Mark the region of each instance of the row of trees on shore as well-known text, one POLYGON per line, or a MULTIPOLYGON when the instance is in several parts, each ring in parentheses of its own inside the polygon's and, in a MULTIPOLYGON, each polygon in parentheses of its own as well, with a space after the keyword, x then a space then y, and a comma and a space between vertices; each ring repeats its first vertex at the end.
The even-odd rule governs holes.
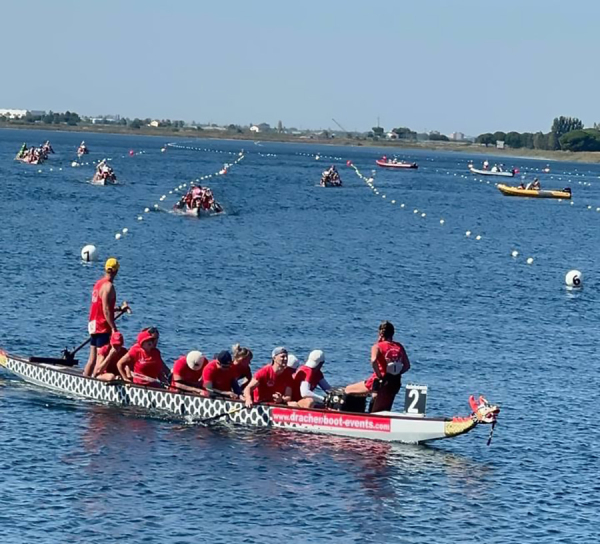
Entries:
POLYGON ((546 133, 541 132, 531 133, 527 132, 521 133, 513 131, 506 133, 501 131, 481 134, 475 139, 476 143, 495 146, 497 141, 503 141, 506 147, 516 149, 523 148, 545 150, 560 150, 576 152, 583 151, 600 151, 600 125, 594 124, 593 128, 585 129, 582 120, 575 118, 562 116, 554 119, 550 132, 546 133))

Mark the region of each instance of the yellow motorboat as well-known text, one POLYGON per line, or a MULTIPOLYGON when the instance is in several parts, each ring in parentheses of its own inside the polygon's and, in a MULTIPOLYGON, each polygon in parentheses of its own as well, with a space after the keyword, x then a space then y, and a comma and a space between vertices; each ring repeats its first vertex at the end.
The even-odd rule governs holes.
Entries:
POLYGON ((504 195, 510 196, 542 198, 571 199, 571 189, 567 188, 560 190, 554 190, 528 189, 512 186, 502 184, 498 184, 497 187, 504 195))

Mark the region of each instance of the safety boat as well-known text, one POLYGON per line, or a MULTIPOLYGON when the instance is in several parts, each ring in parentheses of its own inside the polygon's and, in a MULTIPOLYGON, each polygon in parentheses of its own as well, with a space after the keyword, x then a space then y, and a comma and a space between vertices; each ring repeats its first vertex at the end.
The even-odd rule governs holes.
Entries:
POLYGON ((468 167, 470 172, 474 174, 488 176, 510 177, 514 177, 518 172, 518 170, 514 169, 507 171, 492 168, 491 170, 482 169, 478 169, 469 164, 468 167))
POLYGON ((96 172, 93 177, 91 181, 92 184, 97 185, 105 186, 106 185, 113 185, 117 183, 117 178, 114 172, 106 173, 100 173, 96 172))
POLYGON ((498 184, 497 187, 504 195, 511 196, 521 197, 544 198, 567 199, 571 199, 571 188, 565 188, 561 190, 544 190, 528 189, 512 186, 502 184, 498 184))
POLYGON ((376 164, 381 167, 387 168, 400 169, 417 169, 419 165, 415 162, 411 163, 401 161, 385 159, 376 159, 376 164))
POLYGON ((491 424, 489 443, 500 410, 498 406, 490 404, 482 397, 469 399, 472 414, 465 417, 435 418, 425 416, 426 386, 407 386, 405 412, 392 412, 364 413, 364 398, 362 411, 344 411, 344 394, 334 392, 330 404, 339 409, 306 409, 270 404, 260 404, 247 408, 242 401, 202 396, 170 391, 166 389, 127 384, 121 381, 107 382, 85 376, 75 367, 78 361, 38 357, 24 357, 12 355, 0 350, 0 367, 33 385, 50 390, 61 395, 122 407, 132 406, 147 411, 148 416, 161 415, 203 423, 210 421, 229 421, 234 424, 255 427, 279 428, 293 431, 308 432, 366 439, 418 444, 455 437, 467 433, 482 424, 491 424))

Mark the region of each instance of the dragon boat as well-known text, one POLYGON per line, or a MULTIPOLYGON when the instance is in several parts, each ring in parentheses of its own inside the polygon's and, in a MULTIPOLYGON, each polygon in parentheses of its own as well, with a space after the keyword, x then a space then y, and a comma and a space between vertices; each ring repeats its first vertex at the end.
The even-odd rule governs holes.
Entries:
POLYGON ((336 390, 330 395, 333 405, 338 409, 306 409, 270 404, 258 404, 248 408, 239 400, 206 397, 159 388, 135 385, 119 381, 107 382, 82 375, 81 370, 75 367, 78 361, 38 357, 24 357, 8 354, 0 349, 0 367, 29 383, 61 395, 121 407, 131 406, 147 410, 149 417, 155 414, 204 423, 210 420, 222 420, 226 418, 234 424, 255 427, 269 427, 304 432, 309 432, 384 441, 418 444, 455 437, 467 433, 482 424, 491 424, 490 441, 500 408, 489 403, 482 397, 469 399, 472 413, 467 417, 435 418, 425 416, 426 386, 406 386, 406 412, 390 412, 366 413, 358 411, 344 411, 344 390, 336 390))

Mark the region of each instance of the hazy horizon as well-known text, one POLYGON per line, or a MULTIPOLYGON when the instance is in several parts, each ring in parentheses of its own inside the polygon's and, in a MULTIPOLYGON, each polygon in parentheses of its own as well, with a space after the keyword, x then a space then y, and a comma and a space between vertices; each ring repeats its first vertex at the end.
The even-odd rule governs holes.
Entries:
POLYGON ((365 132, 378 123, 387 130, 404 125, 416 131, 462 132, 470 136, 493 131, 548 132, 553 119, 561 115, 579 117, 587 127, 600 120, 596 105, 595 34, 600 4, 587 0, 569 5, 554 0, 489 4, 474 0, 423 0, 417 4, 380 0, 369 4, 307 1, 288 5, 269 0, 251 4, 233 0, 207 5, 186 0, 174 3, 132 1, 125 4, 110 0, 98 5, 62 0, 51 5, 33 0, 25 7, 28 14, 44 13, 44 17, 25 18, 23 4, 3 5, 4 20, 17 22, 2 28, 0 45, 14 56, 0 96, 0 108, 71 111, 88 116, 117 114, 124 117, 181 120, 189 122, 244 125, 266 123, 302 129, 338 129, 333 117, 348 131, 365 132))

